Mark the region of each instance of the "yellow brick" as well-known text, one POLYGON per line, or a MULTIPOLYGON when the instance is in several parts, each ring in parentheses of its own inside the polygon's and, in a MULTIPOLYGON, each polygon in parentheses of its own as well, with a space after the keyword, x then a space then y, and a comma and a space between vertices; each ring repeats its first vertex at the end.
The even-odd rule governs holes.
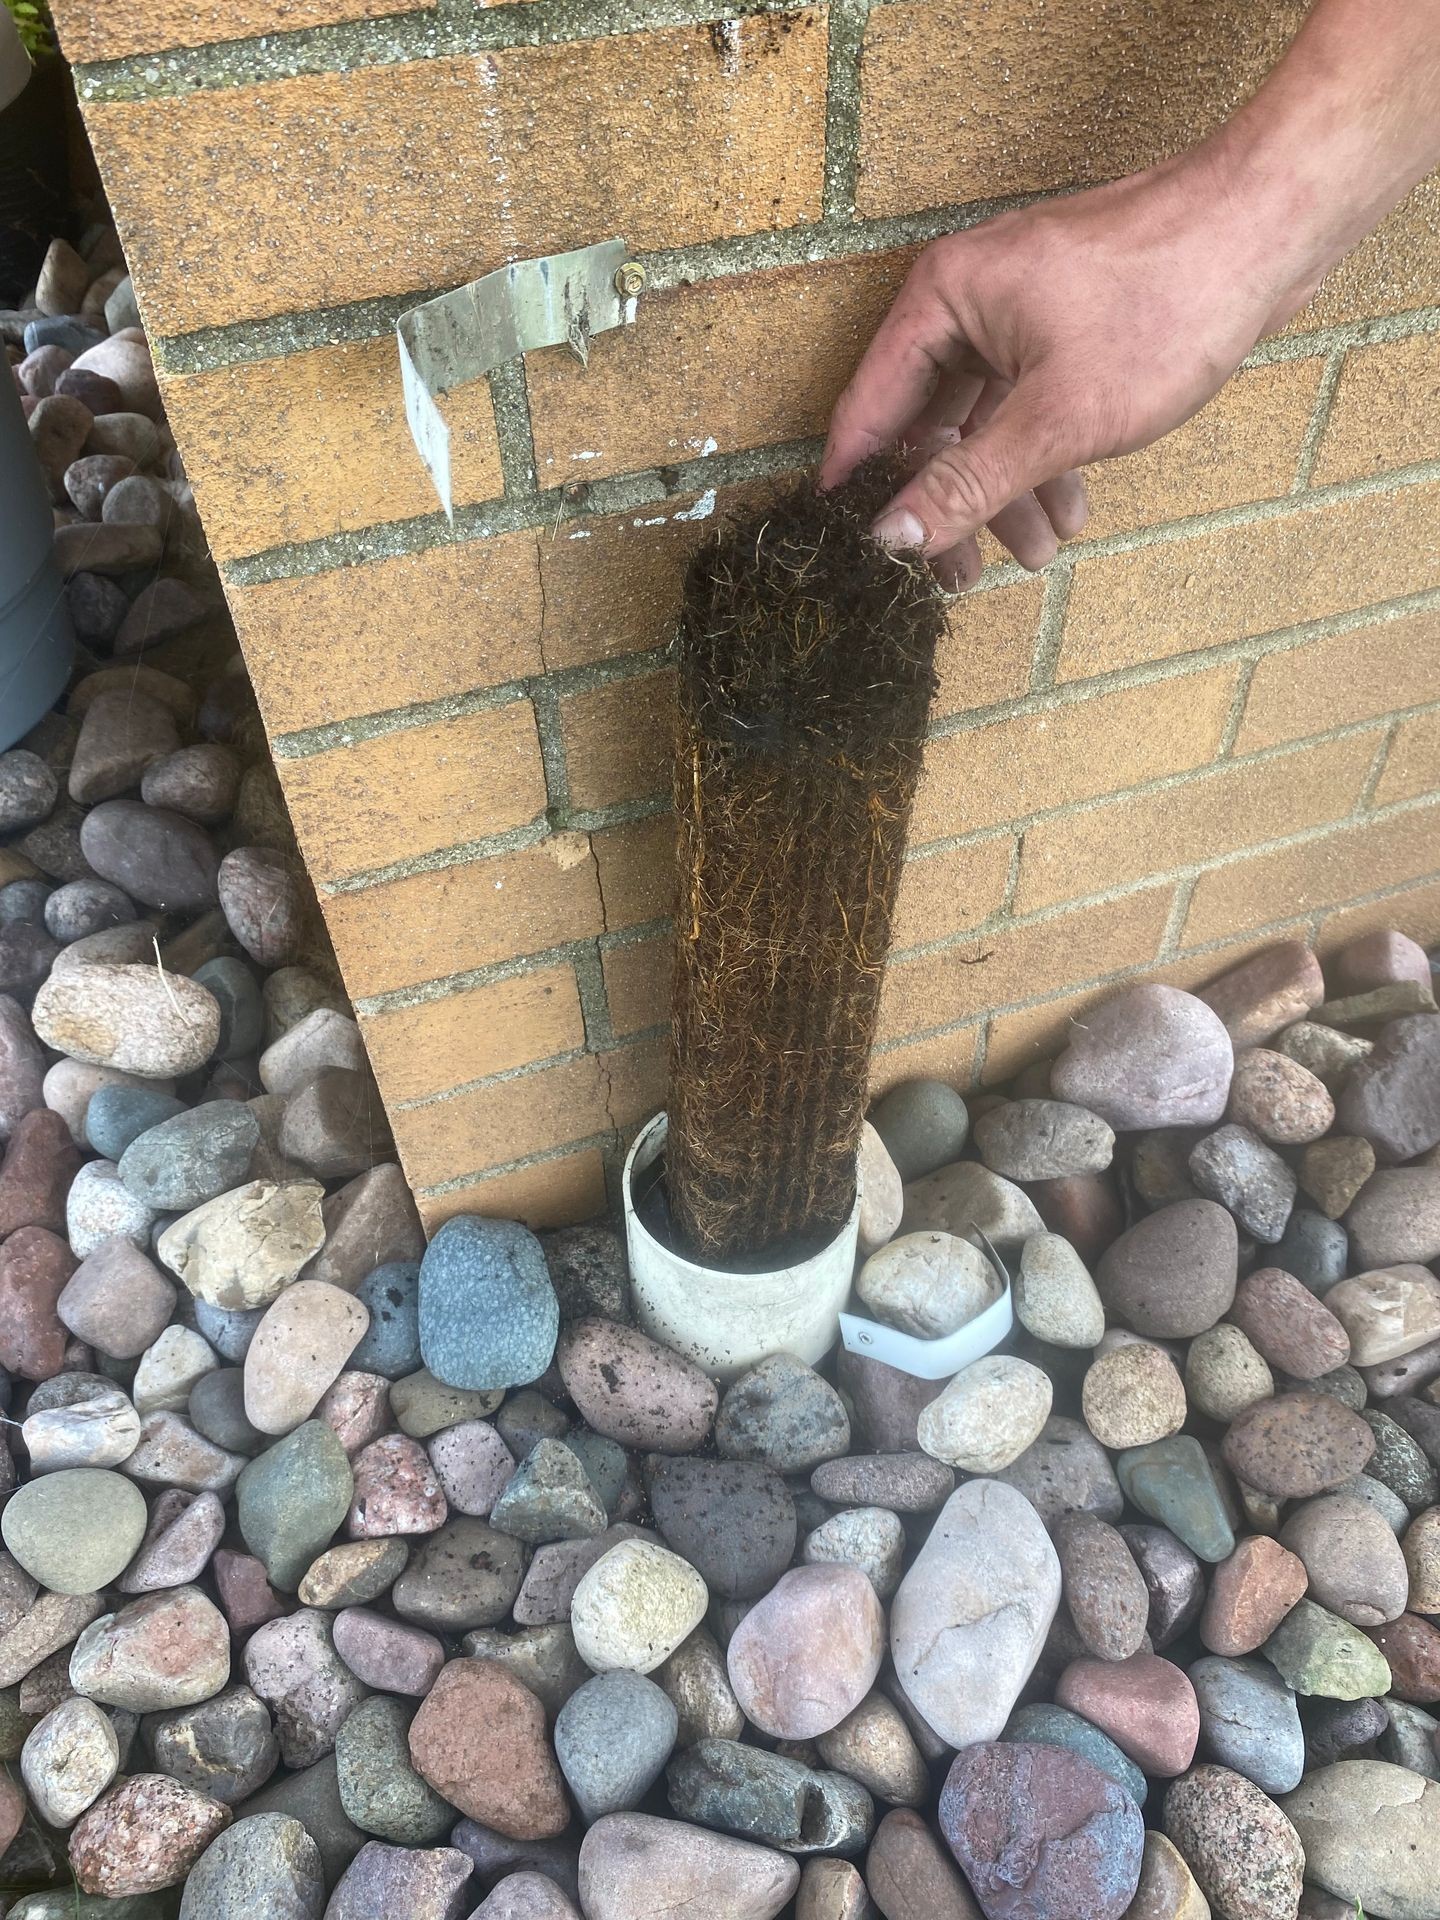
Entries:
POLYGON ((1440 546, 1435 531, 1440 510, 1440 487, 1413 485, 1188 538, 1081 561, 1073 582, 1058 673, 1064 681, 1275 631, 1440 584, 1440 546))
POLYGON ((371 19, 404 12, 432 10, 436 0, 58 0, 53 9, 66 59, 72 63, 113 59, 129 55, 371 19))
POLYGON ((1385 887, 1430 874, 1440 868, 1440 806, 1429 806, 1415 811, 1337 829, 1294 848, 1248 858, 1202 875, 1196 885, 1185 926, 1184 941, 1192 945, 1322 907, 1342 905, 1385 887))
POLYGON ((544 667, 541 643, 543 604, 534 533, 518 533, 487 541, 458 543, 323 573, 228 589, 230 604, 268 731, 271 735, 417 704, 538 674, 544 667))
POLYGON ((963 1091, 973 1083, 975 1057, 981 1026, 974 1025, 903 1044, 875 1054, 872 1061, 869 1088, 870 1099, 876 1099, 900 1081, 915 1078, 937 1078, 963 1091))
POLYGON ((1265 656, 1256 664, 1235 749, 1242 753, 1292 740, 1336 726, 1372 719, 1433 699, 1440 684, 1440 610, 1383 620, 1265 656))
POLYGON ((560 1155, 514 1171, 490 1174, 438 1196, 417 1195, 417 1203, 426 1232, 432 1235, 444 1221, 458 1214, 479 1214, 485 1217, 520 1221, 534 1230, 577 1224, 603 1213, 606 1201, 603 1158, 596 1148, 588 1148, 574 1154, 560 1155))
POLYGON ((1440 713, 1433 712, 1403 721, 1391 746, 1373 804, 1381 807, 1440 790, 1440 713))
POLYGON ((322 906, 349 992, 357 998, 442 979, 470 969, 547 950, 568 941, 593 937, 603 928, 596 868, 586 835, 565 832, 514 852, 420 873, 381 885, 328 896, 322 906))
POLYGON ((672 910, 675 890, 675 826, 672 813, 666 813, 599 831, 591 835, 607 929, 613 932, 665 916, 672 910))
POLYGON ((1315 944, 1322 956, 1367 933, 1380 929, 1391 929, 1403 932, 1428 949, 1440 943, 1440 881, 1426 880, 1389 895, 1381 900, 1339 910, 1326 916, 1321 924, 1315 944))
POLYGON ((722 49, 708 24, 290 78, 145 102, 91 105, 86 118, 150 325, 162 333, 462 283, 506 261, 577 247, 616 233, 640 251, 795 224, 819 215, 823 159, 827 35, 825 10, 740 19, 722 49))
POLYGON ((388 1108, 578 1049, 584 1045, 584 1026, 573 969, 566 964, 463 989, 436 999, 360 1016, 372 1066, 388 1108))
POLYGON ((1143 963, 1155 956, 1168 916, 1175 888, 1168 882, 1109 902, 1079 908, 1026 925, 1006 925, 942 951, 892 965, 886 976, 880 1023, 881 1040, 934 1028, 1063 988, 1069 982, 1143 963))
POLYGON ((603 955, 603 974, 612 1028, 617 1037, 624 1037, 668 1021, 670 1010, 670 983, 672 959, 672 940, 668 931, 658 937, 606 950, 603 955))
MULTIPOLYGON (((387 337, 171 378, 164 382, 164 399, 215 557, 227 560, 293 541, 302 541, 439 511, 437 495, 415 448, 404 414, 395 340, 387 337)), ((452 400, 452 475, 457 505, 498 496, 502 480, 489 388, 481 381, 459 391, 452 400)))
POLYGON ((1327 276, 1314 299, 1282 330, 1289 335, 1377 315, 1408 311, 1440 303, 1440 175, 1433 174, 1414 189, 1405 202, 1327 276))
POLYGON ((988 920, 1003 905, 1007 891, 1014 847, 1014 835, 1003 834, 951 849, 922 854, 907 861, 903 868, 891 943, 896 952, 942 938, 988 920))
POLYGON ((940 683, 933 706, 933 717, 938 718, 999 703, 1023 695, 1029 688, 1045 583, 1041 578, 965 594, 952 602, 935 660, 940 683))
POLYGON ((567 770, 570 806, 579 809, 591 809, 669 794, 675 738, 673 673, 667 672, 608 683, 560 701, 560 722, 567 770))
POLYGON ((1210 762, 1218 747, 1231 707, 1238 670, 1232 665, 1102 694, 1040 712, 1002 719, 929 742, 912 828, 913 841, 957 835, 1078 800, 1117 791, 1210 762))
POLYGON ((1092 510, 1084 533, 1088 538, 1211 512, 1230 505, 1278 497, 1289 492, 1319 385, 1323 362, 1317 357, 1241 370, 1199 414, 1145 450, 1090 466, 1085 475, 1092 510))
POLYGON ((1269 69, 1306 13, 1299 0, 1256 8, 1239 0, 1170 0, 1162 9, 1128 0, 1051 0, 1043 8, 1018 0, 976 6, 969 0, 905 0, 871 10, 864 41, 858 212, 869 217, 1111 178, 1187 147, 1231 112, 1269 69), (936 100, 937 76, 951 75, 950 93, 936 100))
POLYGON ((480 839, 527 824, 545 810, 546 794, 533 711, 528 700, 516 700, 497 708, 421 727, 407 728, 278 764, 282 785, 310 872, 318 880, 332 879, 480 839))
POLYGON ((529 356, 526 371, 537 459, 543 482, 586 479, 821 433, 835 401, 902 279, 912 250, 698 282, 641 299, 636 326, 597 337, 585 369, 565 347, 529 356), (784 351, 777 342, 803 342, 803 350, 784 351))
POLYGON ((1345 359, 1311 480, 1317 486, 1434 459, 1437 448, 1436 422, 1440 420, 1440 334, 1423 334, 1409 340, 1353 349, 1345 359))
POLYGON ((1183 783, 1150 795, 1126 796, 1031 826, 1024 835, 1016 912, 1025 913, 1210 859, 1220 854, 1272 840, 1348 815, 1358 800, 1374 758, 1380 735, 1373 732, 1307 748, 1256 764, 1232 763, 1195 774, 1183 783))

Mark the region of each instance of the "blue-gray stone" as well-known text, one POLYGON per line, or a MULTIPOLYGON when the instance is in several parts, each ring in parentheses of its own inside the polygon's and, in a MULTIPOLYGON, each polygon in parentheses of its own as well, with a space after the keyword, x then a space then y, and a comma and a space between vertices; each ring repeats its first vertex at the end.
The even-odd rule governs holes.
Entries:
POLYGON ((1305 1769, 1305 1741, 1295 1694, 1267 1661, 1205 1655, 1193 1663, 1188 1672, 1199 1704, 1201 1745, 1208 1758, 1245 1776, 1271 1796, 1289 1792, 1299 1784, 1305 1769))
POLYGON ((660 1686, 636 1672, 616 1670, 591 1677, 562 1705, 554 1724, 554 1746, 561 1769, 586 1821, 638 1807, 673 1751, 678 1731, 678 1710, 660 1686))
POLYGON ((266 1311, 265 1307, 229 1310, 217 1308, 197 1297, 192 1304, 196 1328, 221 1357, 234 1365, 242 1363, 258 1326, 266 1311))
POLYGON ((561 1441, 579 1460, 590 1483, 603 1503, 608 1514, 613 1515, 624 1493, 628 1474, 628 1455, 618 1443, 581 1425, 561 1436, 561 1441))
POLYGON ((345 1519, 353 1496, 353 1474, 341 1443, 328 1425, 312 1418, 244 1467, 236 1483, 237 1520, 245 1544, 264 1565, 271 1584, 293 1593, 313 1560, 326 1548, 345 1519))
POLYGON ((394 1262, 378 1267, 362 1281, 355 1294, 371 1313, 367 1332, 346 1363, 350 1369, 375 1373, 392 1380, 419 1370, 422 1364, 419 1330, 419 1262, 394 1262))
POLYGON ((420 1341, 424 1363, 437 1378, 452 1386, 474 1390, 503 1388, 532 1382, 545 1372, 553 1357, 559 1328, 559 1308, 542 1249, 536 1237, 519 1223, 462 1215, 448 1220, 439 1230, 422 1258, 419 1288, 420 1341))
POLYGON ((1415 1514, 1440 1501, 1440 1474, 1416 1439, 1389 1414, 1374 1408, 1364 1408, 1360 1413, 1375 1435, 1376 1449, 1364 1468, 1368 1476, 1390 1489, 1415 1514))
POLYGON ((535 1547, 557 1541, 595 1537, 605 1531, 608 1516, 578 1457, 559 1440, 541 1439, 521 1463, 495 1502, 489 1517, 491 1527, 535 1547))
POLYGON ((27 355, 46 345, 57 346, 77 356, 108 337, 105 331, 86 324, 76 317, 65 315, 55 316, 45 315, 27 323, 23 331, 23 340, 27 355))
POLYGON ((188 1416, 192 1425, 205 1437, 230 1452, 253 1456, 272 1443, 273 1436, 265 1434, 254 1427, 246 1414, 244 1404, 244 1369, 236 1366, 213 1369, 200 1377, 192 1388, 188 1399, 188 1416))
POLYGON ((1057 1705, 1036 1702, 1016 1710, 1001 1737, 1005 1741, 1062 1747, 1086 1760, 1131 1795, 1139 1807, 1144 1805, 1148 1789, 1146 1776, 1103 1731, 1077 1713, 1057 1705))
POLYGON ((231 956, 222 956, 206 961, 192 977, 211 992, 220 1007, 220 1031, 213 1057, 222 1060, 231 1060, 256 1052, 263 1038, 263 1003, 260 985, 252 971, 243 961, 231 956))
POLYGON ((118 1166, 120 1182, 130 1194, 156 1210, 184 1212, 243 1184, 260 1137, 259 1120, 247 1104, 231 1100, 209 1101, 147 1130, 127 1146, 118 1166))
POLYGON ((735 1741, 706 1738, 673 1757, 666 1771, 669 1805, 683 1819, 797 1853, 858 1851, 866 1842, 874 1825, 874 1805, 867 1791, 854 1780, 840 1774, 812 1770, 796 1760, 735 1741))
POLYGON ((45 907, 52 890, 48 882, 36 879, 21 879, 0 887, 0 926, 27 925, 39 928, 44 926, 45 907))
POLYGON ((1322 1296, 1347 1273, 1349 1243, 1347 1231, 1340 1223, 1310 1209, 1297 1207, 1292 1213, 1284 1233, 1272 1249, 1271 1263, 1296 1277, 1317 1296, 1322 1296))
POLYGON ((179 1920, 319 1920, 326 1900, 321 1854, 314 1839, 298 1820, 278 1812, 242 1818, 210 1845, 185 1880, 179 1920))
POLYGON ((135 1139, 157 1126, 186 1112, 185 1102, 172 1095, 146 1088, 112 1085, 100 1087, 91 1097, 85 1111, 85 1132, 89 1145, 104 1158, 118 1162, 135 1139))
POLYGON ((1197 1438, 1181 1434, 1120 1453, 1115 1470, 1125 1495, 1143 1514, 1167 1527, 1202 1560, 1216 1565, 1234 1551, 1235 1537, 1211 1464, 1197 1438))
POLYGON ((523 1872, 536 1872, 552 1880, 578 1908, 578 1836, 559 1840, 517 1840, 465 1818, 455 1826, 449 1843, 470 1857, 480 1886, 491 1887, 501 1876, 523 1872))
POLYGON ((439 1844, 454 1823, 456 1810, 428 1785, 411 1764, 407 1735, 417 1707, 413 1703, 377 1693, 352 1711, 336 1735, 335 1753, 340 1800, 348 1819, 363 1831, 398 1847, 416 1848, 439 1844))

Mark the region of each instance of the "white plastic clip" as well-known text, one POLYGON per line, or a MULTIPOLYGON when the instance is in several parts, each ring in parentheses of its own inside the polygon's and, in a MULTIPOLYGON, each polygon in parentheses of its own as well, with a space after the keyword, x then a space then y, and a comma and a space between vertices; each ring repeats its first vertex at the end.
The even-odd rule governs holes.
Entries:
POLYGON ((926 1340, 864 1317, 842 1312, 840 1316, 841 1341, 846 1350, 884 1363, 915 1378, 930 1380, 949 1378, 993 1350, 1012 1332, 1014 1319, 1009 1273, 982 1229, 972 1228, 1002 1284, 1002 1294, 979 1314, 947 1336, 926 1340))

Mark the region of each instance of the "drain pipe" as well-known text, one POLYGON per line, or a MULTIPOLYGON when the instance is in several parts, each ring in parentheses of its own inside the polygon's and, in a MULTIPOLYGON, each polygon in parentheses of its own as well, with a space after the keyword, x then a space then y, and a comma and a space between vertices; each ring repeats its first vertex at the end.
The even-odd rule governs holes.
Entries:
MULTIPOLYGON (((9 747, 29 731, 62 694, 74 661, 74 637, 53 549, 53 520, 48 490, 31 438, 15 380, 8 367, 0 364, 0 751, 9 747)), ((0 117, 30 84, 32 68, 8 11, 0 8, 0 117)))

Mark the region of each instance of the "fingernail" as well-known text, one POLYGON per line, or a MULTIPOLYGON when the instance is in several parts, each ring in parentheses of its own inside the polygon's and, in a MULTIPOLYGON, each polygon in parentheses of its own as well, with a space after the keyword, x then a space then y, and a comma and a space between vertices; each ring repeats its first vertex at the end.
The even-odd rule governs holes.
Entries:
POLYGON ((926 534, 923 525, 914 513, 902 508, 884 513, 872 524, 871 532, 878 542, 889 549, 921 548, 925 544, 926 534))

